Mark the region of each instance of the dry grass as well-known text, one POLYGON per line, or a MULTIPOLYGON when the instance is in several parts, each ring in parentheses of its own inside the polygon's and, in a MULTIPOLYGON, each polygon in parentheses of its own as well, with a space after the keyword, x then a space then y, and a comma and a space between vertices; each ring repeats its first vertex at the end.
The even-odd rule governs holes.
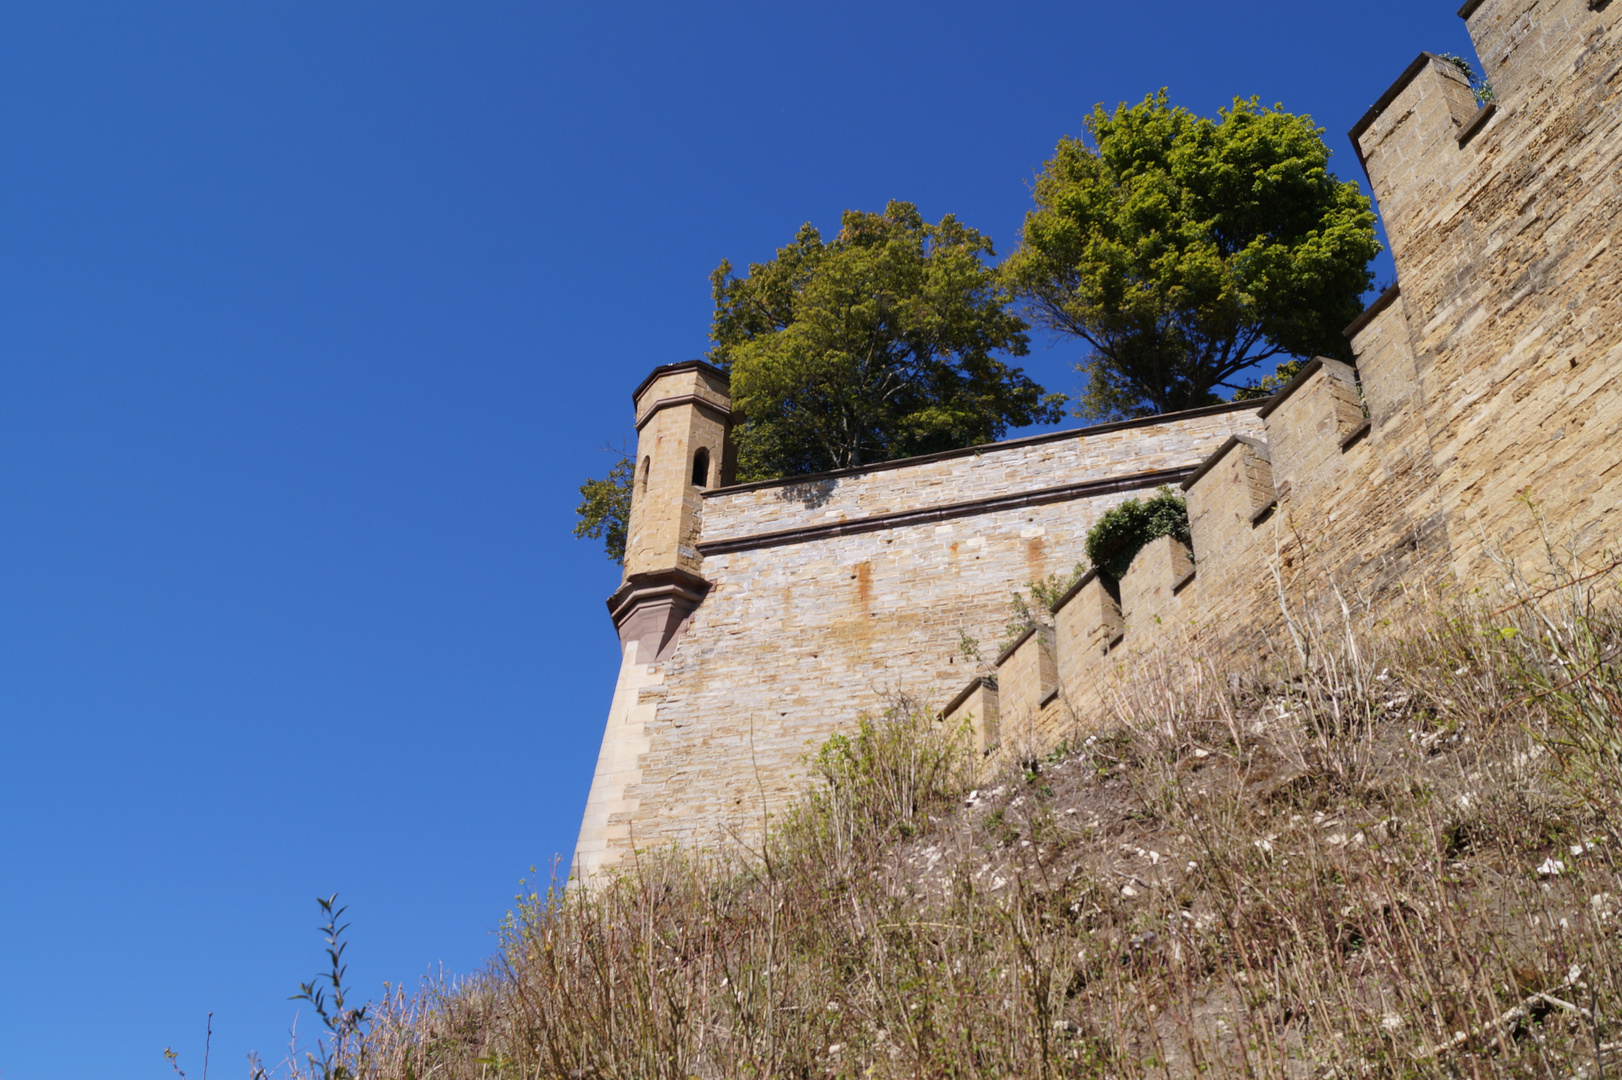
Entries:
POLYGON ((481 974, 374 1004, 370 1026, 337 1049, 335 1065, 359 1077, 1107 1077, 1585 1076, 1622 1071, 1622 966, 1618 956, 1622 774, 1622 622, 1617 570, 1548 573, 1534 581, 1507 566, 1504 595, 1444 603, 1417 597, 1397 622, 1356 623, 1351 612, 1295 628, 1303 648, 1277 670, 1233 676, 1202 660, 1197 640, 1181 658, 1158 657, 1120 692, 1105 732, 967 793, 961 742, 909 702, 821 752, 822 784, 759 851, 697 857, 645 853, 634 871, 587 888, 530 895, 504 925, 501 952, 481 974))

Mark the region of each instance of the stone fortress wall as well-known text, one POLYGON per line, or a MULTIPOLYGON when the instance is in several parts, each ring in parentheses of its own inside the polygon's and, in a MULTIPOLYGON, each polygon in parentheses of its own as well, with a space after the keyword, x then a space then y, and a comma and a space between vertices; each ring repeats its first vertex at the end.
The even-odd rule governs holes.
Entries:
MULTIPOLYGON (((725 456, 720 429, 651 449, 653 484, 635 494, 628 549, 643 551, 648 532, 691 537, 695 572, 679 564, 653 571, 629 560, 626 583, 609 603, 621 621, 624 661, 575 859, 587 871, 611 864, 633 844, 712 842, 720 831, 757 832, 763 805, 781 807, 793 794, 805 750, 901 692, 943 703, 973 671, 959 651, 961 633, 991 644, 1002 636, 1011 590, 1084 561, 1083 536, 1103 512, 1127 498, 1181 482, 1230 435, 1260 433, 1254 401, 786 481, 710 488, 697 500, 659 502, 658 455, 681 462, 725 456)), ((719 379, 721 374, 697 361, 661 368, 638 402, 642 416, 696 378, 719 379)), ((684 469, 678 492, 699 491, 684 469)), ((641 428, 645 445, 657 420, 641 428)))
POLYGON ((1471 582, 1492 571, 1490 552, 1533 558, 1541 542, 1522 496, 1534 499, 1545 519, 1591 555, 1622 536, 1622 30, 1612 0, 1471 0, 1462 11, 1496 97, 1482 108, 1454 65, 1423 53, 1351 132, 1383 215, 1399 279, 1349 330, 1357 365, 1319 359, 1271 399, 1021 440, 831 474, 732 486, 726 375, 698 361, 659 368, 636 392, 639 467, 624 584, 609 601, 624 655, 573 865, 577 874, 612 868, 637 847, 757 837, 765 817, 793 797, 806 750, 900 692, 938 703, 949 718, 971 720, 981 746, 1039 744, 1097 716, 1109 681, 1127 662, 1200 628, 1238 661, 1279 627, 1279 589, 1334 588, 1370 603, 1401 583, 1471 582), (1082 536, 1107 508, 1167 483, 1182 486, 1190 506, 1193 552, 1166 537, 1145 548, 1119 584, 1090 574, 989 668, 964 662, 959 635, 997 642, 1014 589, 1083 561, 1082 536))

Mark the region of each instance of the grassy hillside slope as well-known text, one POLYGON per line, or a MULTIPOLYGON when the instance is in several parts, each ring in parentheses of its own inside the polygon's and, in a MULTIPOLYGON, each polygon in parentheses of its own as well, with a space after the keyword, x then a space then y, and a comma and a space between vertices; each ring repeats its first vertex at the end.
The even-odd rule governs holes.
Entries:
POLYGON ((529 895, 507 921, 501 951, 481 974, 375 1004, 366 1024, 347 1025, 320 1060, 292 1072, 371 1077, 794 1077, 1593 1076, 1622 1069, 1622 881, 1617 880, 1622 805, 1622 585, 1616 565, 1508 575, 1502 591, 1453 601, 1412 594, 1380 621, 1301 618, 1267 671, 1219 671, 1192 640, 1185 655, 1157 657, 1126 681, 1097 733, 988 777, 926 708, 908 701, 822 748, 807 765, 816 782, 800 805, 782 809, 765 849, 701 857, 647 852, 632 872, 589 888, 529 895))

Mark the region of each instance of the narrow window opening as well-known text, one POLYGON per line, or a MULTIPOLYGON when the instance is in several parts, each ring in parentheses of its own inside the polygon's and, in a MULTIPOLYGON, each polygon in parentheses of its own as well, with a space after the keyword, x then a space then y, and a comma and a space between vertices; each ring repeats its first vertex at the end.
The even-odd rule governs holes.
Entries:
POLYGON ((640 491, 645 493, 648 485, 651 468, 651 456, 644 458, 641 465, 640 474, 640 491))
POLYGON ((710 457, 708 448, 699 448, 694 457, 692 479, 693 484, 701 488, 707 488, 709 475, 710 457))

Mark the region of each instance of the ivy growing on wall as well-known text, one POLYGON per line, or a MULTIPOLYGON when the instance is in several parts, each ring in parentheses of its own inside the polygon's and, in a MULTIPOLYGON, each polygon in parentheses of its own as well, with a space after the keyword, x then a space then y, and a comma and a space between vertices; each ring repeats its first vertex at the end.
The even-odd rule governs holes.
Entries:
POLYGON ((1172 536, 1188 546, 1191 542, 1186 500, 1163 487, 1149 500, 1130 499, 1105 513, 1086 535, 1086 551, 1093 564, 1102 572, 1117 580, 1124 576, 1133 559, 1146 544, 1162 536, 1172 536))

